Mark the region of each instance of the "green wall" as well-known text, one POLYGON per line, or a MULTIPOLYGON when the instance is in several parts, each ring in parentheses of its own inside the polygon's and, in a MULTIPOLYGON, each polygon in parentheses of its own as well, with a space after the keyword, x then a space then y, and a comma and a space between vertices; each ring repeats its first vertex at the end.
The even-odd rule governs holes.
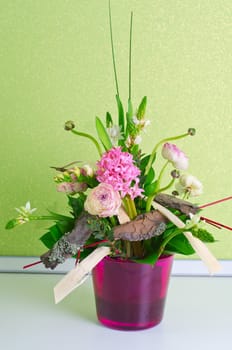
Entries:
MULTIPOLYGON (((63 165, 74 160, 96 160, 97 154, 90 144, 64 131, 63 124, 68 119, 75 120, 80 129, 94 132, 94 115, 103 116, 107 110, 116 112, 114 97, 115 93, 110 49, 107 0, 0 0, 0 109, 1 137, 0 160, 1 173, 0 200, 0 255, 37 255, 45 251, 38 239, 50 223, 29 224, 8 232, 4 228, 5 222, 15 215, 14 209, 30 201, 40 214, 45 213, 47 208, 65 213, 67 209, 63 194, 56 193, 51 165, 63 165)), ((133 99, 137 105, 142 96, 147 95, 149 101, 147 116, 153 122, 143 141, 143 150, 148 151, 153 143, 164 137, 185 132, 188 127, 196 127, 197 135, 193 138, 188 138, 178 143, 191 158, 190 171, 203 182, 205 191, 199 200, 201 204, 232 195, 231 133, 232 129, 232 51, 231 0, 112 0, 115 45, 121 95, 127 100, 127 64, 130 10, 134 11, 133 68, 133 99)), ((212 229, 219 241, 211 247, 219 258, 232 259, 232 232, 212 229)), ((232 226, 231 201, 205 210, 204 215, 232 226)))

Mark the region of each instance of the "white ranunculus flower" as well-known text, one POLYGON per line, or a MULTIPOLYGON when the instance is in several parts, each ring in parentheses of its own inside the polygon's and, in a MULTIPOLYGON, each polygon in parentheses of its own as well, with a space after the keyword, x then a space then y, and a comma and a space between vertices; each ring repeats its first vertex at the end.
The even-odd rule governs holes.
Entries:
POLYGON ((201 182, 195 177, 194 176, 189 174, 184 174, 186 175, 182 175, 179 179, 179 182, 176 183, 176 189, 179 193, 180 194, 186 193, 190 196, 198 196, 202 194, 203 190, 203 186, 201 182))

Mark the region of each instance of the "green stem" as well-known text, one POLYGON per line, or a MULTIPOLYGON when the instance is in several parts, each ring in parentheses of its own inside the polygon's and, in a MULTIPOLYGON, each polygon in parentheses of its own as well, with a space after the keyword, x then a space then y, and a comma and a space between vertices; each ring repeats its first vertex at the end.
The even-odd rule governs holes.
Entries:
POLYGON ((117 222, 114 216, 113 216, 109 218, 113 226, 116 226, 117 224, 117 222))
POLYGON ((112 25, 111 8, 111 4, 110 0, 109 1, 109 15, 110 29, 110 33, 111 45, 112 55, 113 65, 115 81, 117 94, 119 97, 119 91, 117 75, 115 59, 114 45, 113 40, 113 34, 112 25))
POLYGON ((125 197, 125 198, 127 202, 127 206, 129 210, 130 214, 130 219, 132 220, 137 216, 137 212, 134 201, 128 196, 125 197))
POLYGON ((143 175, 147 175, 151 167, 156 153, 159 146, 166 142, 183 138, 190 135, 188 134, 190 133, 184 133, 186 134, 177 135, 179 136, 170 137, 163 139, 155 145, 155 146, 151 154, 147 165, 145 170, 145 174, 143 175))
POLYGON ((130 219, 132 218, 131 208, 129 207, 127 201, 126 196, 124 199, 123 197, 123 201, 122 199, 125 209, 125 210, 130 219))
POLYGON ((159 251, 159 256, 161 255, 165 248, 165 247, 171 239, 172 239, 176 236, 182 233, 182 230, 181 232, 179 228, 178 230, 176 230, 166 237, 166 240, 165 238, 160 246, 159 251))
POLYGON ((126 196, 125 198, 124 196, 123 202, 127 213, 130 219, 132 220, 137 216, 137 212, 134 201, 128 196, 126 196))
POLYGON ((165 170, 169 162, 170 161, 167 161, 162 168, 157 181, 157 186, 155 192, 147 198, 146 208, 146 212, 149 212, 151 208, 152 202, 156 195, 161 192, 166 190, 172 186, 175 180, 174 178, 170 181, 168 185, 162 188, 160 188, 160 183, 165 170))
POLYGON ((133 18, 133 12, 131 12, 130 27, 130 37, 129 54, 129 100, 131 100, 131 68, 132 64, 131 66, 132 56, 132 34, 133 18))
POLYGON ((80 132, 74 129, 71 130, 72 133, 77 135, 80 136, 90 139, 94 144, 96 147, 100 156, 102 155, 102 151, 100 146, 98 142, 94 137, 89 134, 82 132, 80 132))
POLYGON ((158 177, 157 182, 157 188, 156 186, 157 190, 158 192, 159 190, 159 189, 162 177, 163 177, 164 172, 166 168, 169 163, 169 161, 167 161, 162 168, 158 177))
POLYGON ((28 217, 30 221, 37 220, 54 220, 57 219, 53 216, 43 216, 29 215, 28 217))
POLYGON ((150 212, 151 206, 154 198, 156 194, 152 194, 154 195, 150 195, 147 199, 146 206, 146 212, 150 212))
POLYGON ((162 192, 166 191, 168 189, 174 184, 175 180, 175 178, 173 178, 169 183, 168 185, 164 187, 159 189, 156 193, 156 194, 162 192))

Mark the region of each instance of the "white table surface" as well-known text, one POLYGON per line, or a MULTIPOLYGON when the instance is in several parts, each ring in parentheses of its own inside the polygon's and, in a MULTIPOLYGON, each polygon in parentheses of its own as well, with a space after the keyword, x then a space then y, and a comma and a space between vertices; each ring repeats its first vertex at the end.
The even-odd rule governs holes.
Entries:
POLYGON ((193 350, 231 348, 232 334, 232 277, 171 277, 164 318, 161 324, 151 329, 139 331, 118 331, 107 328, 99 324, 96 317, 94 299, 91 279, 77 289, 58 305, 54 305, 53 294, 53 288, 63 275, 0 273, 0 349, 5 350, 17 349, 22 350, 47 350, 76 349, 81 350, 132 349, 193 350))

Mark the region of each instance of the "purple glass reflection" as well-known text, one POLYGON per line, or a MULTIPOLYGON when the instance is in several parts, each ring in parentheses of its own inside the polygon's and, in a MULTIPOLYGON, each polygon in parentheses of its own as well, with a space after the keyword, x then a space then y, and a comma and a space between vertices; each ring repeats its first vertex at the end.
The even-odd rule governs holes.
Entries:
POLYGON ((99 321, 106 326, 117 329, 130 330, 138 330, 153 327, 161 322, 163 315, 168 283, 173 260, 173 255, 161 257, 154 266, 146 264, 140 264, 133 262, 120 259, 115 259, 108 257, 104 258, 93 270, 93 282, 95 295, 97 314, 99 321))

